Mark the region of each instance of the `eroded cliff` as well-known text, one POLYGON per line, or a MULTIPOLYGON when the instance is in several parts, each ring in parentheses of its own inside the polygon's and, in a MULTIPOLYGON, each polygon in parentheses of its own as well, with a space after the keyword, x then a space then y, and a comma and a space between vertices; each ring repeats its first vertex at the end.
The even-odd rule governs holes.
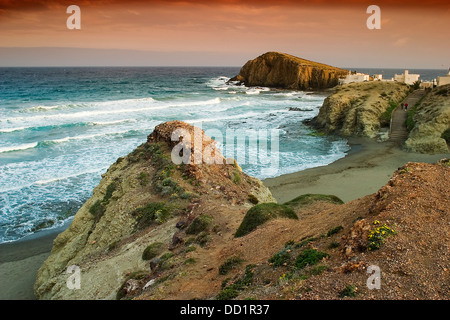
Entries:
POLYGON ((360 136, 374 138, 380 133, 380 129, 384 126, 389 127, 389 116, 383 120, 383 115, 391 106, 400 102, 407 96, 410 91, 409 85, 395 82, 375 81, 365 82, 353 83, 336 87, 335 92, 326 98, 318 114, 310 123, 319 130, 329 133, 334 133, 345 136, 360 136))
POLYGON ((409 118, 409 126, 412 127, 411 131, 405 145, 407 149, 414 152, 435 154, 436 153, 448 153, 449 149, 448 145, 450 142, 450 85, 444 85, 433 89, 430 93, 426 95, 422 101, 410 111, 409 118))
POLYGON ((268 52, 247 62, 241 69, 238 75, 229 81, 238 81, 243 83, 247 86, 259 86, 299 90, 313 90, 330 88, 336 86, 340 78, 348 74, 347 70, 342 69, 319 63, 303 59, 287 54, 276 52, 268 52))
POLYGON ((201 130, 194 134, 194 127, 180 121, 173 121, 157 126, 146 142, 124 158, 119 158, 102 177, 100 184, 93 190, 93 195, 76 214, 70 226, 55 239, 51 254, 38 272, 35 287, 35 294, 38 299, 115 299, 120 287, 129 276, 138 272, 148 275, 155 266, 151 266, 149 261, 143 258, 143 253, 149 245, 157 243, 159 252, 177 256, 173 250, 182 244, 183 252, 185 248, 184 244, 190 237, 193 244, 206 244, 209 238, 221 238, 220 232, 234 227, 241 219, 243 210, 250 208, 255 202, 275 202, 270 192, 258 179, 246 175, 236 163, 228 164, 215 146, 215 142, 205 135, 201 130), (190 164, 175 165, 171 159, 171 150, 179 143, 170 139, 175 129, 183 129, 191 134, 191 152, 194 153, 194 143, 200 143, 195 147, 206 155, 220 159, 220 164, 195 164, 192 156, 190 164), (79 290, 72 290, 65 284, 70 274, 66 273, 67 268, 74 265, 81 269, 81 286, 79 290), (206 217, 211 223, 208 230, 214 227, 216 231, 207 233, 206 229, 187 234, 187 227, 198 217, 206 217))

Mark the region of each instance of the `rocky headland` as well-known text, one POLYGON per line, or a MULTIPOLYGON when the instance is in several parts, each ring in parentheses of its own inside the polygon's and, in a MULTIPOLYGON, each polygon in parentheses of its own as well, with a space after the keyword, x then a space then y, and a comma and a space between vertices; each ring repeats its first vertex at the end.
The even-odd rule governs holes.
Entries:
POLYGON ((361 82, 348 84, 336 87, 331 95, 326 98, 319 112, 318 116, 308 122, 318 130, 328 133, 337 134, 344 136, 354 136, 374 138, 378 137, 382 133, 381 129, 385 128, 384 132, 386 133, 390 123, 390 113, 410 92, 410 87, 405 84, 395 82, 377 81, 372 81, 368 82, 361 82))
POLYGON ((35 287, 35 295, 40 299, 323 299, 445 299, 448 295, 449 216, 450 161, 444 160, 437 164, 408 163, 397 170, 387 184, 376 193, 345 203, 333 195, 305 194, 283 203, 277 203, 269 190, 258 180, 243 173, 237 163, 225 160, 214 146, 214 141, 203 135, 195 137, 195 128, 175 120, 157 126, 146 142, 134 151, 111 166, 89 199, 77 213, 71 225, 54 240, 52 252, 38 272, 35 287), (172 131, 181 127, 191 134, 191 147, 201 137, 201 149, 221 161, 210 164, 189 163, 176 165, 171 161, 171 151, 177 143, 171 140, 172 131), (73 291, 67 287, 67 267, 77 265, 81 271, 81 288, 73 291), (367 268, 375 265, 382 274, 382 286, 374 291, 367 287, 367 268))
POLYGON ((435 154, 433 153, 448 153, 450 141, 450 85, 446 85, 435 88, 422 99, 417 105, 412 107, 408 115, 407 124, 410 130, 409 136, 405 144, 406 149, 414 152, 435 154))
POLYGON ((341 78, 348 74, 348 70, 342 69, 296 57, 288 54, 276 52, 268 52, 247 62, 241 69, 238 75, 231 79, 230 81, 238 82, 250 86, 262 86, 267 87, 300 90, 318 90, 330 88, 336 86, 341 78))

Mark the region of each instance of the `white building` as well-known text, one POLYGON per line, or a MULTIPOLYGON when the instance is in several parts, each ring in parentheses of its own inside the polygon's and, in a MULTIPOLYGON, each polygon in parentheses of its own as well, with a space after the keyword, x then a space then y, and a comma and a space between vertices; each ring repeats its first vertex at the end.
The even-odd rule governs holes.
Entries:
POLYGON ((374 74, 373 76, 373 80, 376 81, 382 81, 383 77, 383 75, 381 74, 374 74))
POLYGON ((439 76, 437 78, 437 86, 441 86, 447 84, 449 84, 450 82, 450 68, 446 76, 441 76, 443 77, 439 76))
POLYGON ((409 74, 409 70, 405 70, 404 74, 399 75, 395 74, 394 79, 394 81, 405 83, 411 85, 415 82, 419 80, 420 75, 418 74, 409 74))
POLYGON ((354 82, 358 82, 369 81, 370 77, 370 76, 366 74, 360 73, 351 74, 351 72, 349 72, 349 73, 344 79, 340 79, 339 82, 341 84, 348 84, 354 82))

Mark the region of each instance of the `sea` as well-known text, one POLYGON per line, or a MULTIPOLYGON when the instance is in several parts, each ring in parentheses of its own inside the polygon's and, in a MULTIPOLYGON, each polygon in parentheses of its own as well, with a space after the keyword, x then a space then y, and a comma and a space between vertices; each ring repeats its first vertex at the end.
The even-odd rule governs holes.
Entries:
MULTIPOLYGON (((337 136, 321 136, 303 124, 303 120, 315 117, 328 93, 270 89, 265 87, 249 88, 236 84, 227 84, 228 80, 239 72, 238 67, 80 67, 0 68, 0 243, 15 241, 42 230, 48 230, 67 225, 84 202, 92 196, 92 191, 108 168, 117 158, 125 156, 143 143, 157 124, 173 120, 180 120, 217 134, 212 138, 219 138, 218 130, 225 137, 228 131, 256 133, 242 146, 235 141, 218 140, 218 146, 225 156, 234 157, 247 154, 239 163, 247 174, 262 179, 329 164, 345 156, 351 150, 346 140, 337 136), (276 161, 258 161, 257 153, 265 149, 276 161), (237 144, 237 148, 229 148, 231 143, 237 144)), ((371 74, 382 73, 388 78, 404 70, 357 69, 371 74)), ((439 75, 445 75, 445 70, 410 70, 427 76, 430 80, 439 75)))

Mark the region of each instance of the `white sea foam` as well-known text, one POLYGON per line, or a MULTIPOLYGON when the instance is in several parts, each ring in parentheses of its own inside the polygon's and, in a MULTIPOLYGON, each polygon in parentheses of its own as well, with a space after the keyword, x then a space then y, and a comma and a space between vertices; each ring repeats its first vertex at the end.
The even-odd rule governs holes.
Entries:
POLYGON ((4 153, 8 152, 19 151, 34 148, 39 144, 37 142, 33 142, 33 143, 24 144, 20 145, 4 147, 0 147, 0 153, 4 153))
POLYGON ((0 129, 0 132, 7 133, 11 132, 20 131, 30 128, 31 127, 15 127, 13 128, 6 128, 0 129))
MULTIPOLYGON (((74 178, 82 175, 89 174, 97 173, 105 171, 108 167, 104 167, 96 169, 95 169, 82 172, 72 175, 69 175, 58 177, 53 178, 45 180, 40 180, 33 183, 28 186, 37 185, 43 185, 48 184, 59 181, 74 178)), ((23 188, 25 187, 21 187, 21 189, 23 188)))
POLYGON ((98 133, 100 134, 84 135, 74 136, 62 138, 60 139, 50 140, 47 142, 56 143, 62 143, 67 142, 73 140, 83 140, 95 138, 108 135, 118 135, 127 133, 131 130, 127 130, 123 131, 111 132, 98 133))
POLYGON ((91 123, 94 125, 105 126, 117 124, 122 123, 133 122, 137 122, 137 120, 135 119, 120 119, 122 120, 108 121, 95 121, 91 123))

